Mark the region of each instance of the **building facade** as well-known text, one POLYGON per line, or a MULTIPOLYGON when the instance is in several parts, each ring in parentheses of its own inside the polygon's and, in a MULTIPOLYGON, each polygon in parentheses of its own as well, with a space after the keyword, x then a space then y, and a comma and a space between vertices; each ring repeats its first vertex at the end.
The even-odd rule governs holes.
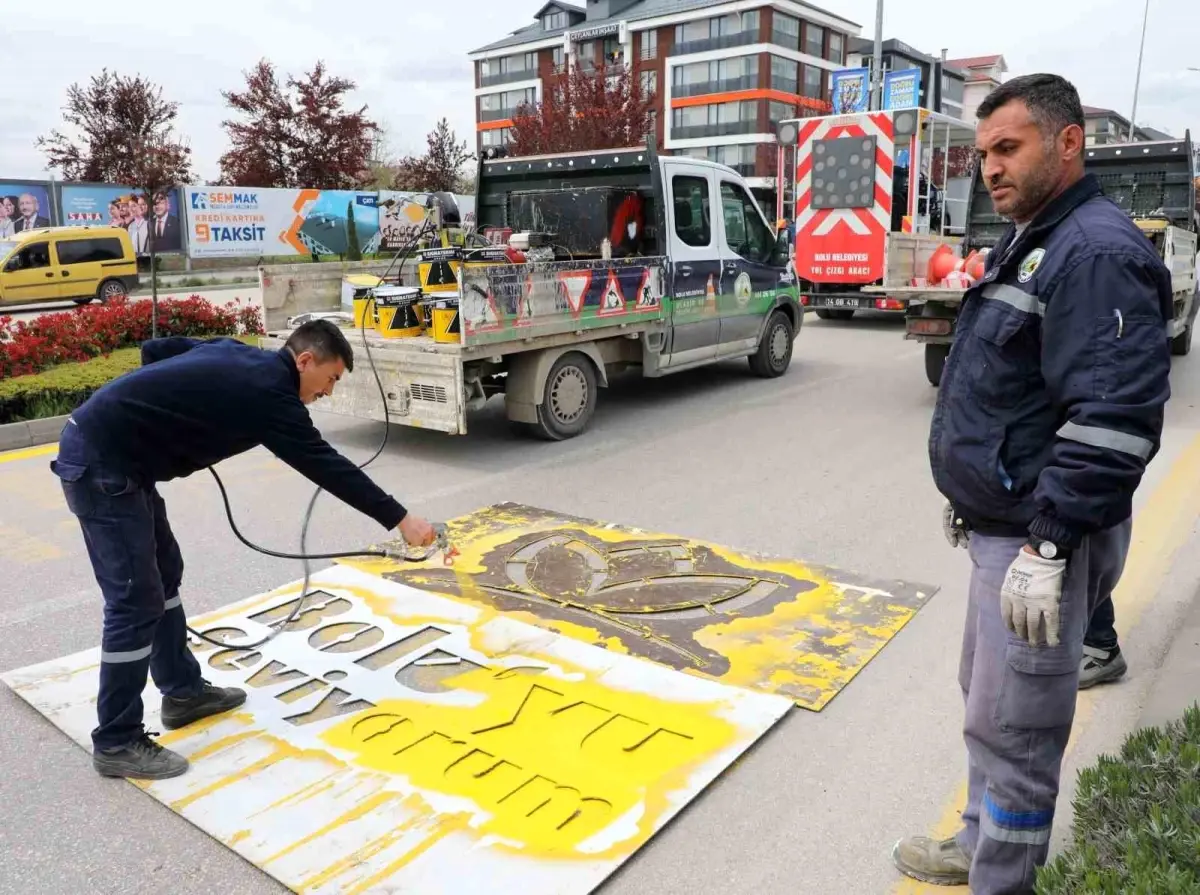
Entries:
MULTIPOLYGON (((943 58, 945 54, 936 57, 924 53, 898 40, 890 39, 882 42, 881 62, 884 73, 913 69, 920 70, 919 106, 959 119, 964 117, 965 74, 943 58)), ((853 39, 851 43, 847 63, 850 68, 863 68, 874 71, 874 41, 867 39, 853 39)))
MULTIPOLYGON (((1113 110, 1084 105, 1085 125, 1085 139, 1087 145, 1103 145, 1109 143, 1130 142, 1130 123, 1128 119, 1113 110)), ((1138 127, 1134 136, 1135 141, 1153 141, 1172 138, 1166 132, 1138 127)))
POLYGON ((948 59, 946 64, 957 71, 962 72, 965 77, 962 114, 963 121, 974 122, 978 108, 989 94, 1003 83, 1004 78, 1008 71, 1008 67, 1003 55, 993 55, 948 59))
POLYGON ((570 63, 586 68, 628 66, 656 98, 655 126, 660 147, 666 152, 710 159, 734 167, 758 190, 774 190, 776 163, 775 125, 782 119, 828 112, 832 72, 845 66, 850 39, 859 33, 860 25, 814 5, 796 0, 592 0, 586 3, 548 2, 537 11, 533 23, 469 54, 475 69, 476 114, 479 150, 508 144, 513 117, 522 103, 540 102, 545 85, 570 63))

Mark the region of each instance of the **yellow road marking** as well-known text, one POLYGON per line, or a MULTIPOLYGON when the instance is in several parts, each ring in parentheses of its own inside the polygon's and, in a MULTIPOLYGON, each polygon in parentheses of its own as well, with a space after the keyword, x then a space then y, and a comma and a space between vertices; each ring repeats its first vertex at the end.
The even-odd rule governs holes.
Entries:
POLYGON ((0 453, 0 463, 12 462, 47 455, 58 451, 58 442, 53 443, 30 448, 11 451, 0 453))
MULTIPOLYGON (((1121 579, 1113 594, 1117 617, 1123 628, 1128 631, 1134 627, 1144 609, 1158 593, 1171 567, 1174 556, 1192 534, 1194 520, 1200 513, 1200 436, 1196 436, 1182 453, 1135 517, 1131 546, 1121 579)), ((962 780, 930 834, 935 839, 945 839, 957 832, 961 825, 960 815, 965 806, 967 794, 967 782, 962 780)), ((1071 754, 1078 735, 1087 725, 1095 707, 1095 691, 1080 692, 1071 738, 1067 748, 1067 756, 1071 754)), ((947 892, 946 887, 929 885, 905 878, 894 887, 892 895, 936 895, 947 892)))

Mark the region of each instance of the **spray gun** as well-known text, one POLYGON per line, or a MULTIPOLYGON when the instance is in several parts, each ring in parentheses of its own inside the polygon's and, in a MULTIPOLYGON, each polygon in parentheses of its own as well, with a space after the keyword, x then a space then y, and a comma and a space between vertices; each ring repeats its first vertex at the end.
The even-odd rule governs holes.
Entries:
POLYGON ((391 559, 406 562, 416 563, 425 562, 439 552, 443 553, 443 564, 450 567, 459 553, 449 542, 447 526, 443 523, 434 523, 433 527, 435 535, 434 541, 425 548, 418 548, 424 552, 414 552, 414 548, 401 539, 384 544, 382 548, 384 555, 391 559))

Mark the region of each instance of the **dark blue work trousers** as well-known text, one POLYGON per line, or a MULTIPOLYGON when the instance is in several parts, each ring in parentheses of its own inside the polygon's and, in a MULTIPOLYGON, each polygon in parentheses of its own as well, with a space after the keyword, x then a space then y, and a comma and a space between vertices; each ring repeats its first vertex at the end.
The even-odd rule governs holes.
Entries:
POLYGON ((167 519, 165 505, 153 483, 141 483, 104 462, 72 422, 63 429, 57 458, 50 467, 60 479, 67 505, 78 518, 93 569, 105 601, 98 701, 98 725, 91 734, 95 749, 119 747, 139 738, 144 732, 142 695, 149 673, 162 694, 185 699, 200 693, 202 670, 187 645, 186 620, 179 595, 183 572, 182 556, 167 519))

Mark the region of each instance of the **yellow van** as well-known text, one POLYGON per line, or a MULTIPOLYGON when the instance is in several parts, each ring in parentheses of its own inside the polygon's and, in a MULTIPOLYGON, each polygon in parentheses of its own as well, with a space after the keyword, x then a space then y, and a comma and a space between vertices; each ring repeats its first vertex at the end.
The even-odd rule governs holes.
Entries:
POLYGON ((137 258, 128 232, 120 227, 61 227, 26 230, 0 242, 0 305, 69 300, 83 305, 97 298, 102 302, 128 295, 138 284, 137 258))

